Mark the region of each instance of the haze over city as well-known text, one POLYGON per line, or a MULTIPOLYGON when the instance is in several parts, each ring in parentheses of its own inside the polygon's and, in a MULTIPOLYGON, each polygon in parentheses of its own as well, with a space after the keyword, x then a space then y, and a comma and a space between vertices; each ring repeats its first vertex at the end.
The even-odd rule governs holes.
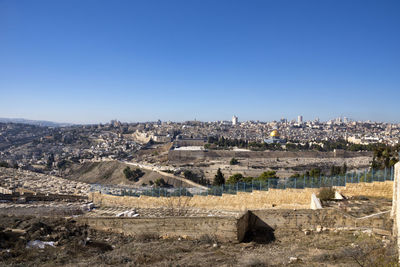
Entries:
POLYGON ((282 118, 295 119, 301 113, 306 121, 319 117, 322 121, 342 116, 360 120, 399 122, 400 112, 397 102, 400 96, 400 68, 399 1, 357 1, 120 1, 116 4, 108 1, 0 1, 0 117, 33 119, 75 123, 90 123, 107 122, 113 119, 130 122, 139 121, 181 121, 197 119, 203 121, 229 120, 234 113, 242 120, 272 121, 282 118))

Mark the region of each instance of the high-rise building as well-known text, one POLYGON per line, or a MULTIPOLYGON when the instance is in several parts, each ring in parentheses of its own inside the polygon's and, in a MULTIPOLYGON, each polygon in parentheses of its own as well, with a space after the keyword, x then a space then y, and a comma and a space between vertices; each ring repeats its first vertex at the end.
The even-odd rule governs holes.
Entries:
POLYGON ((298 124, 302 124, 303 122, 303 116, 299 115, 298 118, 298 122, 297 120, 298 124))
POLYGON ((235 114, 232 118, 232 125, 237 125, 238 121, 238 117, 236 117, 235 114))

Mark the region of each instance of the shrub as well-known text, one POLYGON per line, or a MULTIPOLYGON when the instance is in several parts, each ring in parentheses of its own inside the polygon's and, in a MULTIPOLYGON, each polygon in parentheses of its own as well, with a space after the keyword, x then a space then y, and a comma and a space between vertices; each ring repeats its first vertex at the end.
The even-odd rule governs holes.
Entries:
POLYGON ((163 178, 158 178, 160 179, 156 179, 154 183, 159 187, 163 187, 167 185, 168 185, 163 178))
POLYGON ((234 174, 228 178, 229 179, 225 182, 228 184, 235 184, 243 180, 243 178, 244 178, 242 174, 238 173, 234 174))
POLYGON ((232 158, 230 161, 230 165, 237 165, 239 162, 236 158, 232 158))
POLYGON ((137 182, 138 181, 140 177, 142 177, 145 173, 138 168, 134 169, 136 170, 131 170, 130 167, 126 167, 123 171, 123 172, 125 176, 128 180, 137 182))
POLYGON ((326 201, 329 200, 334 199, 335 195, 335 190, 330 187, 328 188, 321 188, 318 194, 318 198, 322 201, 326 201))

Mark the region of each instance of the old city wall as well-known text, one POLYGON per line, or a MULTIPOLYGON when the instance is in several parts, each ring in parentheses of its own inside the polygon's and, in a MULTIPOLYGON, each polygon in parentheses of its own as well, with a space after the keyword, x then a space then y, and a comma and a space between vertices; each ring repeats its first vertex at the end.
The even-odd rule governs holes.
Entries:
POLYGON ((177 161, 197 160, 202 159, 229 158, 235 157, 236 158, 333 158, 337 157, 346 158, 367 156, 371 156, 371 152, 354 152, 346 151, 342 150, 334 152, 303 151, 299 152, 285 151, 242 151, 220 150, 189 151, 181 150, 170 150, 168 153, 168 160, 172 162, 177 161))
POLYGON ((229 217, 176 217, 154 218, 100 217, 77 217, 78 222, 89 225, 94 229, 119 233, 135 236, 148 235, 162 237, 182 237, 192 239, 198 239, 204 236, 217 239, 222 242, 238 242, 242 241, 247 231, 248 223, 248 212, 239 218, 229 217))
MULTIPOLYGON (((217 209, 224 210, 240 211, 257 209, 286 208, 301 208, 308 209, 310 206, 311 194, 318 194, 319 188, 308 188, 304 189, 271 189, 267 191, 261 191, 255 190, 251 193, 239 192, 236 194, 224 194, 221 196, 202 196, 196 195, 192 197, 160 197, 142 196, 138 197, 126 196, 115 196, 94 192, 90 193, 89 199, 98 205, 105 206, 119 206, 145 208, 170 207, 181 207, 181 206, 213 210, 217 209)), ((334 187, 335 190, 348 197, 361 195, 365 196, 376 197, 392 198, 393 181, 386 181, 384 182, 362 183, 352 184, 348 183, 346 187, 334 187)))

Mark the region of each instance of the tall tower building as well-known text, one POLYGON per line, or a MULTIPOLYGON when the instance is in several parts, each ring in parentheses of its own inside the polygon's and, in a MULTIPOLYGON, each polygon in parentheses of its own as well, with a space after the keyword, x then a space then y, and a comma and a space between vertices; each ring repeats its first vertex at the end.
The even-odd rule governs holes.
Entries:
POLYGON ((232 118, 232 125, 237 125, 238 123, 238 117, 236 117, 235 114, 232 118))
POLYGON ((298 124, 302 124, 303 122, 303 116, 299 115, 298 118, 298 124))

